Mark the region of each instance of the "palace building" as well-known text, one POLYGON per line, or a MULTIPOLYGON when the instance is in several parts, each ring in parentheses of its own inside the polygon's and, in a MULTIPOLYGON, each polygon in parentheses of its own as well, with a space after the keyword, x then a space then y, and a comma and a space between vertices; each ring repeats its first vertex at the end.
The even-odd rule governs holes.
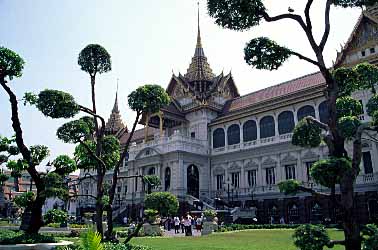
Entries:
MULTIPOLYGON (((315 183, 309 175, 309 169, 314 162, 327 156, 327 149, 324 145, 310 150, 291 145, 292 131, 299 120, 310 115, 322 121, 327 121, 327 108, 324 95, 325 81, 319 72, 307 75, 241 96, 231 74, 217 74, 213 72, 203 49, 199 26, 196 47, 190 64, 185 74, 173 74, 166 90, 171 98, 171 103, 156 114, 144 115, 140 122, 145 128, 136 131, 133 137, 128 159, 120 171, 120 176, 135 175, 157 175, 161 180, 161 186, 156 189, 143 185, 140 179, 120 179, 114 204, 116 215, 132 217, 140 215, 145 194, 156 190, 169 191, 179 198, 182 211, 197 209, 193 205, 200 204, 205 208, 219 208, 219 200, 222 208, 232 212, 234 220, 252 215, 247 212, 252 210, 260 223, 278 222, 281 217, 288 223, 322 222, 329 218, 337 219, 338 211, 333 211, 328 199, 318 199, 304 192, 291 197, 280 193, 277 185, 281 180, 294 179, 302 181, 306 186, 326 192, 326 188, 315 183)), ((378 65, 378 6, 363 11, 349 39, 335 60, 335 67, 345 66, 350 67, 361 62, 369 62, 378 65)), ((356 204, 361 222, 368 222, 378 218, 378 159, 377 142, 365 140, 363 146, 363 157, 360 173, 355 183, 356 204)), ((125 143, 129 135, 128 130, 122 122, 116 98, 113 110, 106 126, 106 131, 119 137, 121 143, 125 143)), ((93 194, 96 190, 96 184, 89 179, 81 183, 80 192, 84 194, 93 194)), ((358 91, 352 95, 365 106, 371 95, 369 91, 358 91)), ((79 202, 83 212, 94 205, 94 201, 84 198, 79 202)), ((371 119, 364 110, 358 118, 367 123, 371 119)), ((111 179, 110 173, 105 179, 110 183, 111 179)))

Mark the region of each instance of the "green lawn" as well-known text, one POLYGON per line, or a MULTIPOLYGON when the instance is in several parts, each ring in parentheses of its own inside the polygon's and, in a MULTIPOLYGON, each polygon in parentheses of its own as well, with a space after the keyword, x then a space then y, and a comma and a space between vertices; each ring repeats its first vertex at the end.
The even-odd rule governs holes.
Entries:
MULTIPOLYGON (((175 238, 161 237, 150 237, 136 238, 132 239, 131 243, 136 244, 150 246, 154 248, 154 250, 297 250, 293 244, 292 235, 294 230, 282 229, 271 229, 269 230, 249 230, 233 232, 217 233, 208 236, 198 237, 179 237, 175 238)), ((343 231, 329 230, 330 236, 333 239, 343 240, 343 231)), ((340 250, 345 249, 339 246, 337 246, 332 249, 340 250)))

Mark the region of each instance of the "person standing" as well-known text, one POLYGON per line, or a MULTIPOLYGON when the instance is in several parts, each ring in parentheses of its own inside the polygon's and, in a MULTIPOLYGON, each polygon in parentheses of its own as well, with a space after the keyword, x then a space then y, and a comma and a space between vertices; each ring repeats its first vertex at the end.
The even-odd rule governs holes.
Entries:
POLYGON ((185 221, 183 217, 181 217, 180 224, 182 233, 186 232, 185 231, 185 227, 184 222, 185 221))
POLYGON ((180 220, 178 216, 175 216, 174 218, 174 222, 175 234, 178 234, 179 232, 180 224, 180 220))
POLYGON ((188 213, 187 215, 184 222, 185 230, 185 235, 188 236, 192 236, 192 218, 188 213))

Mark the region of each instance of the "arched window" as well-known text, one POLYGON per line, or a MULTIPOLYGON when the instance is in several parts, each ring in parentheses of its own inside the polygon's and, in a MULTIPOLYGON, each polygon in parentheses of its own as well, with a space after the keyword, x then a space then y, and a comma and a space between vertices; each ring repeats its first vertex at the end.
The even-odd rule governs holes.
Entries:
POLYGON ((285 111, 281 113, 280 113, 278 117, 278 127, 279 133, 280 135, 290 133, 292 132, 295 126, 294 117, 293 112, 289 111, 285 111))
POLYGON ((213 133, 213 148, 217 148, 224 147, 225 145, 225 133, 223 129, 221 128, 217 128, 213 133))
POLYGON ((308 116, 316 117, 315 116, 315 110, 312 106, 308 105, 302 107, 298 110, 297 115, 298 121, 299 121, 304 118, 308 116))
POLYGON ((257 139, 257 127, 256 122, 252 120, 248 120, 248 121, 244 123, 243 128, 243 140, 244 142, 253 141, 257 139))
POLYGON ((153 167, 149 169, 148 174, 149 175, 155 175, 155 168, 153 167))
POLYGON ((167 191, 170 189, 171 172, 171 171, 169 167, 168 166, 165 170, 164 186, 166 192, 167 191))
MULTIPOLYGON (((147 183, 147 194, 150 194, 152 192, 153 186, 149 183, 147 183)), ((148 170, 148 175, 155 175, 155 169, 156 168, 152 167, 148 170)))
POLYGON ((275 125, 274 118, 271 116, 266 116, 262 118, 260 122, 260 138, 266 138, 275 136, 275 125))
POLYGON ((233 124, 227 129, 227 133, 228 145, 232 145, 240 143, 240 130, 239 125, 235 124, 233 124))
POLYGON ((326 101, 322 102, 319 106, 319 111, 320 121, 324 123, 327 123, 328 122, 329 114, 328 109, 328 105, 326 101))

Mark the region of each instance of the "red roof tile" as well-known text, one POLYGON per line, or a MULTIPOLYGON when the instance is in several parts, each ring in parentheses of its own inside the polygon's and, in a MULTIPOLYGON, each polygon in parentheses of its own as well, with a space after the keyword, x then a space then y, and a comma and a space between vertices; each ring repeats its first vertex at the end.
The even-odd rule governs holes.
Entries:
MULTIPOLYGON (((131 142, 136 141, 142 139, 144 139, 144 128, 136 130, 135 130, 134 134, 132 138, 131 142)), ((148 136, 152 136, 156 133, 159 133, 159 129, 153 128, 154 127, 149 127, 148 132, 148 136)), ((126 133, 120 138, 120 142, 122 145, 125 144, 130 135, 130 133, 126 133)))
POLYGON ((305 89, 310 88, 324 84, 325 80, 319 71, 315 73, 311 74, 295 79, 273 86, 248 94, 232 100, 226 109, 224 113, 232 112, 241 109, 275 98, 283 96, 297 92, 305 89))

